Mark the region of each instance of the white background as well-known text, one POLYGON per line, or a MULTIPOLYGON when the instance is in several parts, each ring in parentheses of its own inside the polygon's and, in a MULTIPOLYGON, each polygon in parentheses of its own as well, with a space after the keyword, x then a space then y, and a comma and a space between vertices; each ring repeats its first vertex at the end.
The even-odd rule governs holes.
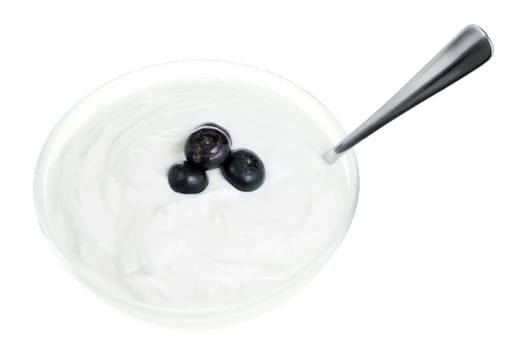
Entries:
POLYGON ((0 5, 0 162, 0 349, 253 349, 525 349, 525 132, 524 97, 525 33, 519 1, 357 1, 189 1, 1 1, 0 5), (350 131, 387 99, 458 31, 471 22, 481 25, 495 43, 495 57, 478 71, 403 116, 356 147, 361 173, 361 194, 354 222, 343 244, 318 276, 293 298, 261 317, 229 328, 204 331, 187 331, 159 328, 125 316, 96 299, 67 273, 49 248, 37 225, 32 202, 32 178, 39 151, 52 127, 76 100, 106 81, 132 69, 166 61, 193 58, 212 58, 244 62, 276 72, 303 86, 323 101, 350 131))

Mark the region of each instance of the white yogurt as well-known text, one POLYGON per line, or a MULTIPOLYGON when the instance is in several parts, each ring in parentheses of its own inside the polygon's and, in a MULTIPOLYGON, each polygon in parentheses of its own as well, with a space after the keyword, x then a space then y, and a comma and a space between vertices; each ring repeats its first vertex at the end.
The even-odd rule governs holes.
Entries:
POLYGON ((55 146, 55 155, 46 162, 42 184, 45 227, 54 244, 83 281, 105 295, 125 303, 189 313, 246 305, 278 293, 334 249, 344 236, 354 210, 357 187, 355 163, 343 160, 329 166, 320 156, 335 143, 325 126, 300 104, 268 87, 234 79, 187 79, 151 85, 120 99, 109 99, 95 106, 84 120, 62 136, 60 146, 55 146), (215 122, 225 127, 231 134, 234 149, 244 147, 251 149, 259 155, 266 167, 266 181, 256 192, 239 192, 223 178, 219 170, 208 171, 209 187, 197 196, 174 193, 167 183, 167 171, 171 165, 184 159, 183 144, 191 129, 204 122, 215 122))

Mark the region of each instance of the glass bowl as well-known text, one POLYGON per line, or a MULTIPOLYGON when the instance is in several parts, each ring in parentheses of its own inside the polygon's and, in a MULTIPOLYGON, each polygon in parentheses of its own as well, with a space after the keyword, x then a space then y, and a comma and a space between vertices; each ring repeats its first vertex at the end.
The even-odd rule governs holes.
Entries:
POLYGON ((51 224, 54 220, 47 207, 48 200, 53 194, 49 187, 50 169, 70 138, 78 128, 96 115, 100 108, 149 88, 167 83, 193 81, 227 80, 269 89, 305 111, 312 122, 316 123, 329 138, 332 144, 336 144, 346 133, 332 113, 309 93, 295 84, 279 76, 259 69, 236 63, 217 61, 192 60, 161 64, 134 71, 119 77, 98 88, 82 99, 64 116, 51 133, 41 153, 36 170, 34 186, 34 196, 37 214, 41 228, 51 246, 68 269, 81 283, 91 290, 99 297, 123 312, 157 324, 180 327, 194 327, 222 325, 231 322, 235 322, 267 310, 295 292, 317 272, 331 255, 343 239, 352 220, 357 203, 359 184, 357 161, 353 151, 349 151, 338 160, 347 181, 345 188, 340 189, 349 195, 345 214, 328 220, 337 220, 340 224, 341 230, 324 250, 285 281, 266 293, 242 302, 195 310, 153 305, 123 297, 116 291, 106 287, 96 276, 97 271, 69 257, 61 247, 64 237, 56 233, 51 224))

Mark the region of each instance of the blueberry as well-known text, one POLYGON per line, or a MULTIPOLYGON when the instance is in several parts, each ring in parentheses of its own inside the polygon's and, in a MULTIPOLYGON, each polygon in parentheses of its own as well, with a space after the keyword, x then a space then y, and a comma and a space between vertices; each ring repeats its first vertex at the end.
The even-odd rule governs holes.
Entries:
POLYGON ((236 188, 241 191, 247 192, 256 190, 263 184, 265 177, 265 168, 263 163, 259 157, 252 151, 245 149, 232 151, 222 168, 222 172, 227 181, 236 188))
POLYGON ((196 128, 207 127, 209 127, 218 129, 224 133, 230 140, 231 142, 231 137, 228 131, 223 127, 215 123, 211 122, 207 122, 205 123, 200 125, 196 128))
POLYGON ((186 161, 182 164, 176 164, 171 167, 168 172, 168 181, 171 188, 176 192, 187 194, 194 194, 202 192, 208 186, 208 177, 204 171, 191 167, 186 161))
POLYGON ((229 135, 224 128, 212 123, 208 123, 200 126, 192 132, 186 141, 184 148, 185 155, 189 164, 196 169, 207 170, 217 168, 221 166, 230 154, 231 148, 231 141, 229 135))

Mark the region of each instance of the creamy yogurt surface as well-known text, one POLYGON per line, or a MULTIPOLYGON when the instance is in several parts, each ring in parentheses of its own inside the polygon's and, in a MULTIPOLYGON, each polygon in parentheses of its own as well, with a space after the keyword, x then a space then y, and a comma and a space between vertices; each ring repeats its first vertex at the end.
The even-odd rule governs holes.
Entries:
POLYGON ((43 205, 47 231, 54 244, 84 282, 106 295, 127 303, 191 312, 248 304, 278 293, 324 256, 331 253, 344 237, 354 211, 356 193, 355 164, 344 160, 328 165, 320 156, 335 143, 322 124, 294 101, 267 87, 243 81, 220 79, 187 79, 151 85, 122 98, 97 104, 85 119, 65 135, 46 168, 43 183, 43 205), (194 195, 176 193, 168 186, 167 173, 170 166, 184 159, 183 144, 192 129, 203 122, 219 123, 230 132, 234 149, 246 147, 256 152, 265 163, 267 180, 255 192, 239 192, 224 179, 219 169, 208 171, 209 185, 204 192, 194 195))

